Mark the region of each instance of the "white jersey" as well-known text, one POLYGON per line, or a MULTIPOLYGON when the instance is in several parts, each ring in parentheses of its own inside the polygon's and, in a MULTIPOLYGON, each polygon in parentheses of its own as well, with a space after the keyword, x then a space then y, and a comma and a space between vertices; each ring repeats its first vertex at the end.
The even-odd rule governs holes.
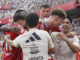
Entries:
MULTIPOLYGON (((54 43, 54 47, 56 52, 55 54, 56 60, 76 60, 75 52, 72 51, 72 50, 66 42, 66 41, 61 40, 57 38, 57 36, 58 32, 53 32, 51 35, 54 43)), ((74 38, 68 38, 74 45, 79 46, 79 40, 77 36, 72 37, 74 38)))
POLYGON ((30 30, 26 33, 16 38, 13 42, 14 46, 17 47, 20 45, 23 50, 23 60, 48 60, 48 49, 54 48, 54 46, 50 36, 48 33, 48 32, 41 30, 36 29, 32 29, 30 30))

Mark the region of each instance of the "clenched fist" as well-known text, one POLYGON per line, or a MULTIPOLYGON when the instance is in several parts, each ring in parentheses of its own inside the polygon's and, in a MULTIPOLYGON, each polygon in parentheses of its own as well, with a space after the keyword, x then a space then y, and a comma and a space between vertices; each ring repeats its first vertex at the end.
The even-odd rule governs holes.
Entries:
POLYGON ((67 40, 67 37, 62 33, 60 31, 57 35, 58 39, 66 41, 64 40, 67 40))

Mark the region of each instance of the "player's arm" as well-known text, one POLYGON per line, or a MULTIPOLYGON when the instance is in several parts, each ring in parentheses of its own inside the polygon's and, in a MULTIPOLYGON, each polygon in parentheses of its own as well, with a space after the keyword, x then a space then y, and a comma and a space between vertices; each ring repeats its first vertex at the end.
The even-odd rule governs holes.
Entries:
POLYGON ((0 30, 3 31, 10 31, 12 29, 8 26, 4 25, 0 27, 0 30))
POLYGON ((0 30, 3 31, 11 31, 17 33, 21 31, 20 29, 16 27, 12 27, 5 25, 4 25, 0 27, 0 30))
POLYGON ((47 34, 48 42, 48 47, 49 51, 48 51, 50 54, 55 53, 54 45, 52 41, 51 37, 47 32, 46 36, 47 34))
POLYGON ((55 52, 54 45, 51 38, 48 42, 49 53, 53 54, 52 53, 54 54, 55 52))
POLYGON ((19 42, 20 44, 19 39, 20 41, 20 36, 16 38, 16 39, 12 41, 13 40, 9 39, 7 35, 5 37, 4 35, 4 40, 6 40, 8 45, 16 47, 19 47, 19 42))
POLYGON ((51 54, 55 54, 55 50, 56 49, 52 48, 48 50, 48 53, 51 54))
POLYGON ((76 52, 80 50, 79 47, 79 41, 78 37, 73 37, 77 40, 72 43, 71 44, 70 40, 66 39, 65 40, 71 49, 75 52, 76 52))
POLYGON ((60 39, 66 41, 66 42, 71 49, 75 52, 79 51, 80 50, 79 47, 79 40, 77 36, 72 37, 74 38, 73 43, 71 42, 70 41, 67 37, 64 36, 64 34, 60 33, 56 36, 60 39))
POLYGON ((10 40, 6 34, 4 37, 4 40, 6 40, 8 45, 13 46, 14 46, 13 41, 11 39, 10 40))
POLYGON ((53 16, 51 16, 45 20, 45 22, 48 28, 50 27, 52 22, 58 18, 56 15, 53 20, 53 16))

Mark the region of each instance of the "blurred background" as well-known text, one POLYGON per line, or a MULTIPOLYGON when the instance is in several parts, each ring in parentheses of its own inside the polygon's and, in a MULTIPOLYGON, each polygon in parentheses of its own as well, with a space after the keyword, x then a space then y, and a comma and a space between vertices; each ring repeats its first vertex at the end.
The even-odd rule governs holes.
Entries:
POLYGON ((80 9, 80 0, 0 0, 0 26, 7 23, 12 22, 12 16, 14 15, 15 11, 19 9, 23 9, 27 11, 27 13, 31 12, 35 12, 39 14, 40 7, 41 5, 46 3, 50 5, 51 9, 51 11, 55 8, 59 8, 63 9, 63 10, 68 12, 73 20, 73 25, 72 29, 73 31, 78 33, 79 35, 80 33, 80 27, 79 29, 80 23, 80 11, 79 13, 80 9))

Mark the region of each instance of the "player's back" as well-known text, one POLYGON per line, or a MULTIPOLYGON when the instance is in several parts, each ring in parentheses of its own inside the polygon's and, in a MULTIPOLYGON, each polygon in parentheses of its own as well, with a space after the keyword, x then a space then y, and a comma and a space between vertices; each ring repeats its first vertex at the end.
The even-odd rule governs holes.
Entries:
POLYGON ((47 37, 50 37, 46 34, 49 34, 45 31, 36 29, 31 29, 30 31, 24 34, 20 37, 22 39, 18 41, 20 41, 20 45, 23 50, 24 56, 24 60, 48 60, 48 42, 49 38, 47 37))

